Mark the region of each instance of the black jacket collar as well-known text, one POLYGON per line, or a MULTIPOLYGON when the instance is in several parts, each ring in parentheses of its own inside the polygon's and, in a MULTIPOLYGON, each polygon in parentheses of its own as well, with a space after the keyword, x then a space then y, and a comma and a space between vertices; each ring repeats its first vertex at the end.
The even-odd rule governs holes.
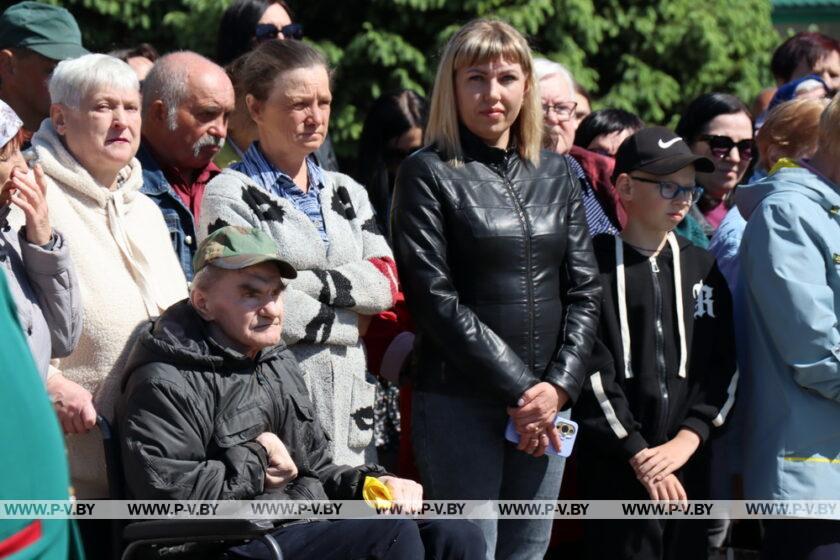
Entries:
POLYGON ((506 169, 512 159, 518 157, 515 140, 512 138, 510 146, 505 150, 489 146, 481 139, 470 131, 464 126, 460 124, 459 131, 462 150, 467 161, 471 160, 480 162, 493 167, 499 166, 506 169))
POLYGON ((209 368, 219 372, 234 371, 248 369, 273 359, 286 348, 282 342, 277 346, 263 350, 253 360, 232 348, 226 347, 211 337, 208 323, 202 319, 191 305, 187 298, 169 307, 159 318, 146 324, 139 336, 129 356, 126 371, 130 372, 147 363, 154 362, 163 362, 185 369, 198 369, 209 368))

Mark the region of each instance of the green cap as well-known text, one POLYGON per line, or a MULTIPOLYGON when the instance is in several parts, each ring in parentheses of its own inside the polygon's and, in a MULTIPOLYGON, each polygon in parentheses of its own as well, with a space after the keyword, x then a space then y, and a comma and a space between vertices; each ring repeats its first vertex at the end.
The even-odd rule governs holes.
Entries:
POLYGON ((13 5, 6 9, 0 17, 0 48, 23 48, 31 50, 50 59, 58 61, 75 58, 89 53, 82 45, 80 30, 76 21, 69 11, 63 8, 32 1, 24 1, 13 5))
POLYGON ((293 279, 298 275, 293 266, 279 257, 278 249, 274 240, 264 233, 261 229, 236 226, 225 226, 215 231, 201 242, 193 258, 193 268, 196 273, 209 264, 221 268, 231 270, 238 270, 264 262, 271 261, 276 263, 283 278, 293 279))

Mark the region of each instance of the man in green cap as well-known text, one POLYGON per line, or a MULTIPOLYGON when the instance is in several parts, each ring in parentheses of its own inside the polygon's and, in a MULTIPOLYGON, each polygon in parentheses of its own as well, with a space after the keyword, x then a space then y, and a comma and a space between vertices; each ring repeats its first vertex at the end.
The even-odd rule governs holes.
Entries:
POLYGON ((49 116, 50 101, 47 82, 58 61, 79 57, 89 52, 82 45, 79 26, 69 11, 63 8, 32 1, 23 1, 8 7, 0 17, 0 98, 11 106, 24 123, 24 128, 31 133, 39 128, 41 121, 49 116))

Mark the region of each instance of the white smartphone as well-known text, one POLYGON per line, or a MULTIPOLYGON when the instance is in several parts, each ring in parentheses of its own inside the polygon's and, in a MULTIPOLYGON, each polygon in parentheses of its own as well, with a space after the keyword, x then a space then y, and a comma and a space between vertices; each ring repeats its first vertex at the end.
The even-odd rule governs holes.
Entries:
MULTIPOLYGON (((558 452, 550 442, 545 453, 563 457, 567 457, 571 454, 576 438, 578 431, 578 424, 572 420, 564 417, 559 412, 554 421, 556 427, 560 435, 561 441, 561 448, 558 452)), ((519 444, 520 436, 516 430, 512 419, 509 419, 506 427, 505 438, 515 444, 519 444)))

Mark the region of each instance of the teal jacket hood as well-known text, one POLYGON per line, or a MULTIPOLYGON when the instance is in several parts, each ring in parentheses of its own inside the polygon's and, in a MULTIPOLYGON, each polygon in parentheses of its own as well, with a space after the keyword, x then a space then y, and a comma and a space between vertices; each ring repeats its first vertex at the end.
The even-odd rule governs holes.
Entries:
POLYGON ((783 168, 755 183, 739 187, 735 195, 735 201, 738 208, 745 220, 749 221, 751 215, 766 198, 776 195, 781 196, 804 196, 818 204, 830 212, 833 207, 840 213, 840 192, 820 177, 806 168, 798 167, 796 168, 783 168))

